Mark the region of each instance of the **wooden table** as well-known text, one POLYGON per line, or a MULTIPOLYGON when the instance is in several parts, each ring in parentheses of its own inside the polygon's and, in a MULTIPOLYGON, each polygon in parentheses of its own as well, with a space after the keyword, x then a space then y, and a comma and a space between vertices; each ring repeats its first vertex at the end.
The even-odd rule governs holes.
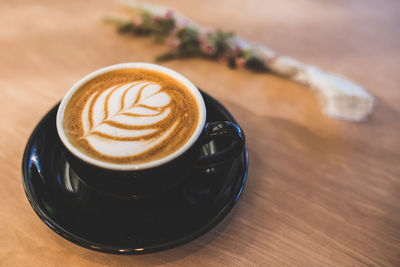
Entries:
POLYGON ((150 265, 187 266, 400 266, 400 72, 399 1, 357 0, 324 1, 314 0, 254 0, 154 1, 173 8, 204 25, 235 31, 246 39, 268 45, 284 55, 289 55, 332 72, 341 73, 365 86, 376 98, 376 109, 366 123, 351 123, 324 117, 313 92, 279 77, 230 69, 218 63, 199 59, 177 60, 163 64, 185 75, 229 108, 246 132, 250 157, 250 170, 243 196, 232 212, 213 230, 189 244, 159 253, 137 256, 110 255, 87 250, 65 240, 46 227, 30 207, 21 184, 21 158, 28 137, 39 120, 65 93, 79 79, 95 69, 116 63, 132 61, 150 61, 166 48, 145 38, 133 38, 116 34, 113 28, 101 22, 105 14, 121 14, 121 4, 116 1, 25 1, 1 0, 0 5, 0 203, 0 266, 146 266, 150 265))

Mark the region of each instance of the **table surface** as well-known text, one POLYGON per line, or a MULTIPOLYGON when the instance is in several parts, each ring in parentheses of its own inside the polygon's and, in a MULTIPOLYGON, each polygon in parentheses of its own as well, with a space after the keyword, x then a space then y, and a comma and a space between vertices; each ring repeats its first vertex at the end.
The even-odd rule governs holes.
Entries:
POLYGON ((154 265, 177 266, 364 266, 400 266, 400 91, 400 33, 399 1, 357 0, 280 0, 255 0, 153 1, 173 8, 204 25, 234 31, 248 40, 267 45, 281 54, 293 56, 303 62, 316 65, 325 70, 342 74, 361 84, 376 97, 376 108, 366 123, 353 123, 332 119, 323 115, 313 92, 294 83, 272 75, 256 74, 243 70, 232 70, 219 63, 200 59, 174 60, 163 64, 185 75, 229 108, 244 129, 247 137, 250 161, 248 181, 241 199, 229 215, 215 228, 201 237, 183 246, 155 254, 126 256, 111 255, 87 250, 65 240, 46 227, 30 207, 21 184, 21 158, 28 137, 40 119, 66 92, 77 80, 95 69, 120 62, 139 61, 151 62, 155 55, 165 50, 165 46, 154 44, 149 38, 135 38, 118 35, 112 27, 101 22, 104 15, 124 13, 119 1, 49 1, 1 0, 0 5, 0 138, 0 266, 105 266, 143 266, 154 265))

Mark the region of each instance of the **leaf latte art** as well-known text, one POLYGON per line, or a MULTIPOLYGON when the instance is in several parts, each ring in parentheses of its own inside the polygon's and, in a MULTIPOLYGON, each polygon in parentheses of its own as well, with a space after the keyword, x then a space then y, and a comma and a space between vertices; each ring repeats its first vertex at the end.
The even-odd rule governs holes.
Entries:
MULTIPOLYGON (((107 76, 85 84, 75 93, 66 109, 64 126, 71 142, 82 151, 91 156, 106 161, 116 163, 140 163, 163 157, 175 151, 187 141, 193 132, 198 120, 196 101, 189 91, 177 82, 171 79, 158 80, 142 70, 141 75, 133 74, 130 80, 126 73, 121 70, 116 72, 115 76, 107 76)), ((156 78, 161 76, 158 72, 156 78)))

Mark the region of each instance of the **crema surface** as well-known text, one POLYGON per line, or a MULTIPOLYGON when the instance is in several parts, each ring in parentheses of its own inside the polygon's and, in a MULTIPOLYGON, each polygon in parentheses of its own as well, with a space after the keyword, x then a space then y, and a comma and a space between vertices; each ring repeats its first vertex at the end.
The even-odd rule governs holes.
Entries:
POLYGON ((112 71, 98 76, 85 83, 72 95, 66 107, 63 119, 63 125, 64 131, 71 144, 84 153, 93 158, 106 162, 125 164, 129 164, 149 162, 169 155, 184 145, 193 134, 198 123, 199 117, 199 108, 196 100, 190 91, 183 85, 171 77, 155 71, 139 69, 125 69, 112 71))

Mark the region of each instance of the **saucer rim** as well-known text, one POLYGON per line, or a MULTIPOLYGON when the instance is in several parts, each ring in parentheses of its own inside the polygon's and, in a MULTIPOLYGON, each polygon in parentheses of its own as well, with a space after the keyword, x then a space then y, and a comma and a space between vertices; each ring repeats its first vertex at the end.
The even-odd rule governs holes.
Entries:
MULTIPOLYGON (((26 196, 31 206, 40 219, 53 231, 62 237, 75 244, 93 250, 113 254, 145 254, 174 248, 187 243, 201 236, 210 231, 221 222, 236 204, 242 194, 247 179, 248 171, 248 163, 249 165, 247 145, 244 146, 243 152, 239 155, 234 160, 243 156, 243 175, 239 176, 233 184, 237 187, 240 183, 240 188, 234 192, 230 194, 231 196, 219 211, 208 222, 204 224, 192 233, 175 240, 141 248, 110 246, 110 245, 94 242, 83 238, 67 230, 48 216, 47 212, 44 211, 37 202, 37 198, 28 186, 29 181, 28 164, 28 155, 31 148, 34 137, 51 115, 53 110, 59 107, 60 101, 46 113, 35 127, 31 134, 25 147, 22 163, 22 182, 26 196)), ((223 115, 236 124, 236 121, 228 110, 217 100, 203 91, 199 89, 206 102, 211 101, 213 105, 217 105, 219 110, 223 112, 223 115)))

